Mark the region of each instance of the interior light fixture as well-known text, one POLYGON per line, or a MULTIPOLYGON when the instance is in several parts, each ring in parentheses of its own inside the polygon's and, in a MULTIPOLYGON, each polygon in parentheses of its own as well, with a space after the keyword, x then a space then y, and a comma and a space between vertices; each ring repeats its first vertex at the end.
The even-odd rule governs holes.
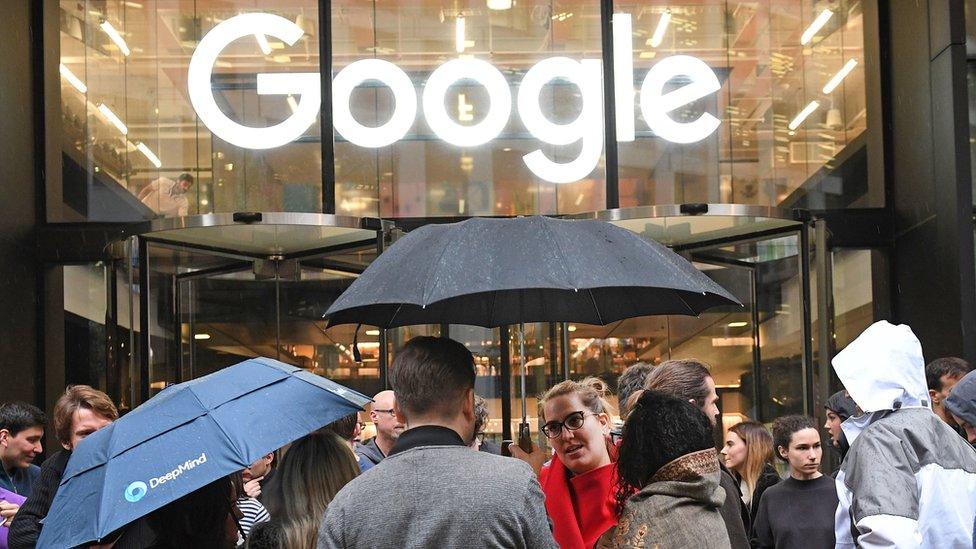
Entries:
POLYGON ((100 27, 118 47, 124 56, 130 56, 130 49, 122 36, 107 20, 103 20, 100 24, 100 27))
POLYGON ((801 110, 788 125, 788 130, 796 130, 804 121, 812 113, 819 107, 819 101, 814 100, 801 110))
POLYGON ((801 35, 800 44, 805 45, 812 41, 817 32, 819 32, 826 24, 834 13, 829 9, 824 9, 814 20, 801 35))
POLYGON ((656 28, 650 40, 650 47, 659 47, 662 42, 670 21, 671 19, 671 12, 669 8, 661 15, 656 28))
POLYGON ((197 340, 207 340, 211 339, 211 335, 207 333, 198 333, 194 335, 194 339, 197 340))
POLYGON ((569 332, 573 332, 577 331, 577 326, 573 325, 569 325, 567 328, 567 329, 569 332))
POLYGON ((78 91, 83 94, 87 92, 87 86, 62 63, 59 66, 59 71, 62 77, 63 77, 78 91))
POLYGON ((269 55, 272 53, 272 49, 266 37, 263 33, 255 33, 254 37, 255 37, 259 47, 264 55, 269 55))
POLYGON ((127 135, 128 131, 127 127, 123 122, 108 106, 101 102, 97 107, 98 111, 124 135, 127 135))
POLYGON ((455 30, 455 47, 457 53, 463 53, 465 49, 466 36, 465 23, 465 19, 463 15, 459 15, 456 19, 455 30))
POLYGON ((155 153, 151 150, 144 143, 140 142, 136 144, 136 148, 157 168, 161 168, 161 161, 155 153))
POLYGON ((130 1, 126 1, 124 2, 123 2, 125 6, 136 9, 141 9, 143 8, 143 4, 138 2, 130 1))
POLYGON ((378 336, 380 335, 380 331, 378 330, 366 330, 365 335, 370 336, 378 336))
POLYGON ((487 0, 487 5, 488 9, 493 10, 506 10, 511 9, 512 5, 513 5, 512 0, 487 0))
POLYGON ((831 94, 836 88, 850 73, 857 65, 857 60, 852 58, 829 80, 822 90, 824 94, 831 94))
POLYGON ((726 325, 731 328, 735 328, 744 327, 748 325, 748 322, 744 321, 734 321, 736 322, 731 322, 726 325))

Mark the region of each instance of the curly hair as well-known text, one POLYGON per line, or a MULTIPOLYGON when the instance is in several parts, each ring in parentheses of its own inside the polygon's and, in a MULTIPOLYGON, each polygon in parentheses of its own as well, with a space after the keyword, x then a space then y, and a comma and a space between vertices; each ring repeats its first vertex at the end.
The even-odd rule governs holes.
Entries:
POLYGON ((778 452, 780 447, 788 450, 793 434, 804 429, 812 429, 817 430, 817 426, 812 417, 800 415, 791 415, 780 417, 775 419, 773 424, 772 431, 773 440, 776 457, 785 462, 789 461, 778 452))
POLYGON ((712 424, 701 410, 687 401, 659 391, 644 390, 637 399, 625 424, 617 462, 616 509, 618 517, 622 514, 627 499, 636 492, 643 488, 660 468, 684 455, 714 447, 712 424))

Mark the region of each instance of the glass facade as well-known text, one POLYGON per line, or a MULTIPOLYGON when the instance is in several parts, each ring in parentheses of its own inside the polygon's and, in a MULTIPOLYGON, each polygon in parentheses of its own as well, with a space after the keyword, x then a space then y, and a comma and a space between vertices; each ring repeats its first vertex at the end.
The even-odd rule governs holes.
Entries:
MULTIPOLYGON (((300 0, 269 3, 250 0, 57 0, 59 99, 48 107, 62 170, 46 175, 48 221, 119 222, 248 211, 332 213, 421 223, 449 216, 582 215, 608 208, 703 203, 764 208, 775 215, 652 216, 619 222, 632 231, 672 246, 741 300, 745 308, 715 309, 699 317, 635 318, 605 326, 537 324, 526 325, 527 416, 538 438, 537 395, 562 379, 595 375, 611 382, 632 363, 696 357, 712 364, 725 424, 811 410, 812 396, 807 381, 812 354, 804 343, 813 321, 804 305, 813 271, 804 269, 806 227, 789 216, 789 210, 884 207, 883 175, 868 158, 882 154, 867 134, 881 130, 868 105, 881 99, 869 83, 878 61, 866 58, 868 0, 736 2, 724 0, 616 2, 610 15, 595 0, 396 3, 300 0)), ((246 239, 168 240, 149 233, 130 241, 115 263, 66 267, 64 284, 79 296, 64 308, 73 373, 117 392, 126 405, 137 404, 167 386, 255 356, 269 356, 303 367, 371 395, 387 386, 386 370, 399 346, 415 335, 446 335, 464 343, 476 356, 477 391, 489 401, 488 439, 512 438, 522 414, 516 327, 420 326, 390 330, 326 326, 320 315, 377 255, 376 242, 347 242, 328 250, 301 250, 297 256, 257 253, 246 239), (91 297, 103 287, 110 298, 103 303, 91 297), (354 360, 354 339, 364 360, 354 360)), ((846 276, 835 321, 841 341, 877 316, 875 296, 854 280, 868 261, 882 277, 872 251, 834 252, 835 276, 846 276)))
POLYGON ((769 2, 617 2, 613 19, 613 44, 600 28, 612 25, 595 0, 397 3, 333 1, 327 9, 314 0, 280 2, 144 0, 63 0, 58 6, 60 98, 59 132, 48 136, 61 152, 61 172, 48 175, 50 221, 137 221, 156 217, 239 211, 321 212, 385 218, 576 213, 606 208, 609 187, 622 207, 699 202, 821 208, 883 206, 882 173, 869 173, 867 132, 880 126, 866 106, 873 100, 865 56, 865 16, 863 0, 773 0, 769 2), (606 143, 607 120, 615 119, 616 142, 606 143), (273 18, 247 24, 240 16, 260 14, 273 18), (206 69, 201 77, 190 74, 194 58, 206 69), (322 67, 331 67, 331 78, 316 78, 322 67), (194 177, 189 187, 178 179, 185 172, 194 177))

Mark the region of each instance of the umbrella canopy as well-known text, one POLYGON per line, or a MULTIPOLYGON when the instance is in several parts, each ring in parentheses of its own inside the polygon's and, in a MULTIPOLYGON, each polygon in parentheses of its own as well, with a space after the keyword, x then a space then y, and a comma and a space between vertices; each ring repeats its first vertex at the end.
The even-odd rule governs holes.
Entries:
POLYGON ((169 387, 128 414, 83 440, 72 454, 43 528, 37 547, 72 547, 101 539, 121 527, 221 477, 243 469, 262 456, 337 419, 361 409, 371 399, 302 369, 269 359, 257 357, 198 379, 169 387))
POLYGON ((742 303, 680 256, 658 243, 644 239, 630 231, 600 220, 564 220, 537 216, 507 219, 473 218, 457 223, 425 226, 409 233, 380 255, 325 313, 330 325, 358 323, 387 328, 416 324, 448 323, 495 327, 523 322, 577 322, 601 325, 627 318, 660 314, 696 315, 713 306, 742 303))

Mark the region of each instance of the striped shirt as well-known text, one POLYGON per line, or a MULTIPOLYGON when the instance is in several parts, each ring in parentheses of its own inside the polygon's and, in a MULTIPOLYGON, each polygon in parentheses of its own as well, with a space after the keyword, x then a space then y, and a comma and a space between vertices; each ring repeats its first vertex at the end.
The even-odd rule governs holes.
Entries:
MULTIPOLYGON (((245 537, 249 535, 252 527, 256 524, 270 520, 270 516, 267 510, 257 499, 249 497, 242 497, 237 500, 237 505, 243 516, 239 522, 240 527, 245 537)), ((242 537, 237 545, 243 545, 244 540, 242 537)))

